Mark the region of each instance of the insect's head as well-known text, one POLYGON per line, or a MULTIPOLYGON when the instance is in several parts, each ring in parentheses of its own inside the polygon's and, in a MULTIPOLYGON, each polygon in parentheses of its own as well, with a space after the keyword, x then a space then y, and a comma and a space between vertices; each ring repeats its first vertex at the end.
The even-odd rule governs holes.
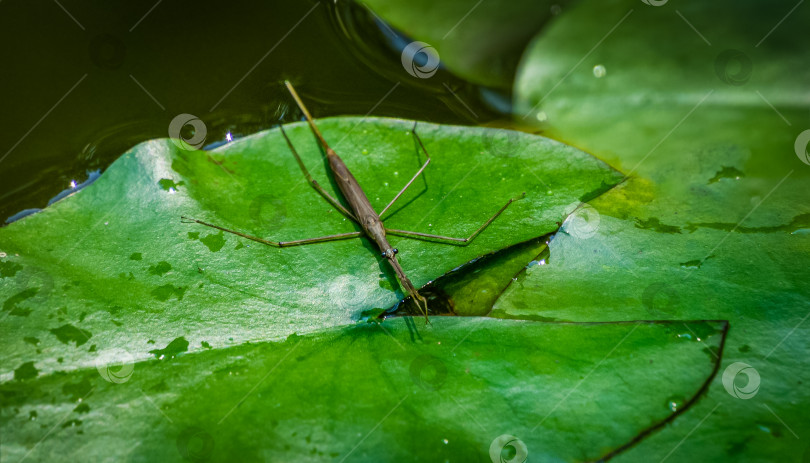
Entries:
POLYGON ((390 259, 394 257, 399 252, 398 249, 394 248, 392 249, 388 249, 382 252, 381 255, 383 258, 387 258, 390 259))

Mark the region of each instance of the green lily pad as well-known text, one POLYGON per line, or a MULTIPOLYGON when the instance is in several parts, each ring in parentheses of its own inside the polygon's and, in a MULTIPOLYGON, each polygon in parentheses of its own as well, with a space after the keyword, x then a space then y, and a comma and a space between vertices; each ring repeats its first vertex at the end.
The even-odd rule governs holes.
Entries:
MULTIPOLYGON (((406 1, 398 0, 363 0, 362 2, 381 18, 414 39, 425 42, 434 49, 440 60, 449 70, 473 83, 504 89, 510 88, 520 56, 530 39, 549 21, 567 7, 568 1, 524 0, 505 2, 483 2, 476 0, 453 0, 438 2, 427 0, 406 1)), ((425 67, 421 72, 428 73, 433 70, 429 62, 424 62, 425 67)))
MULTIPOLYGON (((268 340, 354 323, 365 310, 390 307, 403 296, 395 276, 372 243, 359 239, 277 249, 196 224, 180 223, 182 214, 269 239, 290 240, 353 231, 358 228, 310 188, 277 128, 234 142, 214 151, 184 151, 167 139, 141 144, 122 156, 94 184, 39 213, 0 229, 0 248, 15 271, 3 279, 0 295, 3 305, 3 365, 6 373, 31 360, 43 374, 91 365, 99 354, 78 348, 89 338, 101 353, 125 350, 138 359, 152 358, 152 352, 178 338, 202 338, 214 349, 254 340, 268 340), (39 337, 41 354, 35 354, 23 338, 39 337), (74 342, 68 348, 57 338, 59 334, 74 342)), ((554 231, 565 216, 567 206, 603 192, 620 179, 618 172, 583 152, 545 138, 499 130, 420 124, 418 130, 433 158, 425 172, 386 214, 386 225, 395 228, 454 236, 467 236, 510 199, 527 192, 470 245, 463 247, 392 237, 403 267, 418 287, 475 258, 554 231)), ((390 119, 335 118, 318 121, 325 137, 345 160, 377 209, 381 211, 426 160, 410 132, 414 122, 390 119)), ((332 192, 320 151, 306 125, 294 123, 286 130, 315 177, 332 192)), ((199 343, 190 344, 189 351, 202 349, 199 343)))
POLYGON ((250 344, 191 353, 174 359, 113 366, 104 362, 93 368, 0 384, 3 401, 4 454, 8 458, 150 461, 225 461, 238 454, 244 461, 279 461, 294 455, 297 461, 443 461, 452 457, 471 462, 488 462, 507 451, 527 452, 532 460, 590 460, 631 447, 639 437, 668 423, 691 406, 714 373, 718 362, 706 349, 721 350, 727 324, 723 322, 656 323, 554 324, 481 318, 436 317, 427 328, 420 319, 400 318, 287 338, 286 342, 250 344), (703 334, 701 341, 682 336, 689 330, 703 334))
POLYGON ((525 272, 494 306, 493 316, 577 321, 706 318, 729 319, 731 329, 722 360, 722 373, 713 382, 705 399, 661 432, 652 434, 618 461, 673 461, 700 454, 700 460, 799 461, 807 446, 797 438, 810 433, 805 414, 810 398, 805 386, 810 379, 806 367, 810 286, 804 276, 810 262, 807 219, 809 169, 794 146, 800 133, 809 127, 807 80, 808 39, 804 31, 810 12, 793 4, 767 5, 755 2, 669 2, 659 7, 631 1, 584 2, 538 36, 524 57, 516 84, 516 105, 525 121, 534 121, 547 135, 586 150, 631 174, 631 179, 568 219, 549 245, 548 265, 525 272), (739 363, 757 371, 752 396, 739 397, 736 387, 747 387, 739 363))

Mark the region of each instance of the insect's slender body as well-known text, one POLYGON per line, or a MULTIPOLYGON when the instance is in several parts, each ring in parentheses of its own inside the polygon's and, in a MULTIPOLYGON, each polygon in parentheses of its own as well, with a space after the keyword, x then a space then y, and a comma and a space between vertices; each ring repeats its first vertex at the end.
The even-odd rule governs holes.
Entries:
POLYGON ((427 318, 427 306, 426 301, 418 292, 404 271, 396 257, 398 250, 392 247, 386 238, 386 230, 380 217, 371 204, 363 190, 344 162, 326 142, 294 88, 289 82, 285 81, 286 85, 305 117, 311 129, 326 152, 327 160, 335 181, 343 196, 349 204, 355 220, 362 228, 365 234, 376 243, 381 252, 382 257, 386 258, 396 274, 404 290, 414 301, 427 318))
POLYGON ((425 300, 418 292, 405 273, 397 259, 396 255, 398 251, 390 245, 386 237, 386 232, 382 220, 371 205, 368 199, 354 177, 340 158, 330 149, 327 154, 330 167, 335 175, 335 180, 358 220, 366 235, 376 243, 383 257, 387 259, 395 272, 405 292, 412 297, 417 304, 426 313, 427 309, 425 300), (421 307, 420 302, 426 306, 421 307))
POLYGON ((364 234, 375 243, 396 274, 402 288, 413 300, 428 320, 427 300, 421 295, 407 276, 396 257, 398 250, 390 245, 387 238, 387 233, 410 238, 463 246, 467 245, 507 208, 516 199, 511 199, 467 238, 459 238, 386 228, 381 218, 385 213, 424 171, 431 159, 414 127, 411 132, 427 158, 425 162, 409 181, 379 214, 375 211, 363 190, 344 162, 326 142, 302 101, 291 84, 285 80, 286 86, 304 115, 310 128, 325 151, 328 163, 334 179, 343 197, 349 205, 349 209, 323 189, 308 171, 282 126, 279 126, 280 131, 305 176, 311 185, 332 205, 362 228, 362 232, 358 231, 313 238, 284 241, 273 241, 250 235, 196 219, 185 217, 180 218, 190 223, 196 223, 237 235, 270 246, 282 248, 358 237, 364 234))

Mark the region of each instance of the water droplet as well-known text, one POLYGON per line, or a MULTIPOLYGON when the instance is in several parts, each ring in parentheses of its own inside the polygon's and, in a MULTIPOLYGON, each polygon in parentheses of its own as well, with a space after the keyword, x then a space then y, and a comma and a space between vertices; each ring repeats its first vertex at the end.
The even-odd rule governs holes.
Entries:
POLYGON ((362 154, 367 155, 369 153, 367 149, 363 149, 362 152, 362 154))
POLYGON ((601 78, 605 76, 606 74, 606 67, 600 64, 593 67, 593 73, 596 78, 601 78))
POLYGON ((683 406, 685 401, 683 397, 679 396, 672 396, 667 401, 667 408, 674 412, 680 410, 683 406))
POLYGON ((233 139, 232 133, 230 131, 226 133, 226 140, 227 142, 231 142, 233 139))
POLYGON ((398 170, 397 172, 396 170, 394 173, 394 176, 398 176, 399 174, 398 170))
POLYGON ((449 440, 447 439, 443 439, 444 444, 448 444, 449 442, 449 440))
POLYGON ((432 223, 431 225, 429 222, 428 227, 432 227, 432 223))
POLYGON ((757 424, 757 427, 762 431, 766 433, 772 433, 771 429, 767 426, 762 424, 757 424))
POLYGON ((536 114, 537 121, 544 122, 548 120, 548 116, 547 115, 544 111, 541 111, 536 114))
POLYGON ((388 182, 384 182, 384 186, 387 187, 389 186, 389 183, 388 182))
POLYGON ((76 188, 77 184, 75 180, 71 180, 70 185, 71 188, 74 189, 76 188))

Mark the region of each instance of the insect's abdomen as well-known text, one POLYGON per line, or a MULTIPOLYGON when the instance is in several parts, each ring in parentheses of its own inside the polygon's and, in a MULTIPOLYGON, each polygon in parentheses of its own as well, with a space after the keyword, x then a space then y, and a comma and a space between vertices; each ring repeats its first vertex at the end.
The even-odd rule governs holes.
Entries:
POLYGON ((383 225, 360 186, 343 161, 330 148, 327 152, 328 160, 338 186, 367 235, 375 241, 381 249, 388 246, 385 236, 383 225))
POLYGON ((366 213, 373 210, 368 199, 360 187, 358 183, 345 164, 338 156, 330 153, 328 159, 336 181, 344 197, 349 203, 356 216, 359 218, 366 213))

